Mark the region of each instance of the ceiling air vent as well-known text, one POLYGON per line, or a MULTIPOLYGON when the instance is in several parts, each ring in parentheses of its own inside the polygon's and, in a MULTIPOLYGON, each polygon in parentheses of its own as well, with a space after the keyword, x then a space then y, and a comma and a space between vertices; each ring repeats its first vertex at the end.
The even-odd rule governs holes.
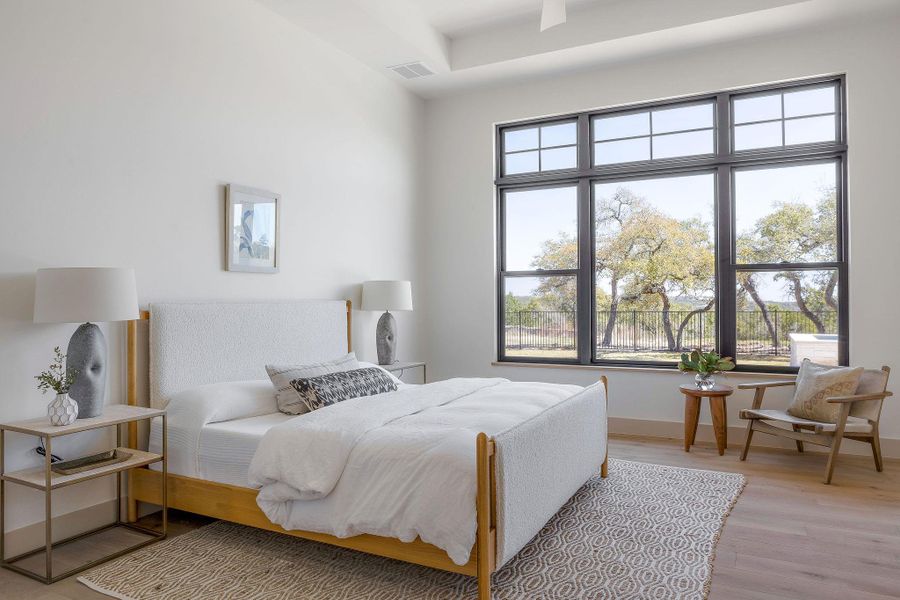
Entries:
POLYGON ((434 74, 435 73, 422 63, 418 61, 414 62, 396 65, 387 67, 406 79, 413 79, 434 74))

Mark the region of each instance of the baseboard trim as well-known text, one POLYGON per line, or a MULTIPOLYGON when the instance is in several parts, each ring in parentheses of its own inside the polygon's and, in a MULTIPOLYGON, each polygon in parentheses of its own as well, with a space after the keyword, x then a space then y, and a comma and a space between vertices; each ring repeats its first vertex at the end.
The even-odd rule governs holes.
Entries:
MULTIPOLYGON (((680 440, 684 439, 684 422, 651 420, 617 417, 609 417, 609 434, 628 435, 680 440)), ((795 442, 789 439, 757 433, 752 442, 753 446, 789 449, 796 449, 795 442)), ((736 448, 745 441, 746 422, 742 421, 737 425, 732 424, 728 428, 728 440, 730 448, 736 448)), ((871 456, 871 448, 869 444, 846 439, 841 447, 841 453, 857 455, 871 456)), ((881 437, 882 452, 885 457, 900 458, 900 439, 881 437)), ((711 425, 701 423, 698 427, 696 441, 715 444, 714 432, 711 425)), ((826 448, 808 444, 807 448, 813 452, 827 452, 826 448)))
MULTIPOLYGON (((54 541, 67 538, 112 523, 115 515, 116 499, 110 499, 101 503, 71 512, 54 516, 52 531, 54 541)), ((45 540, 45 528, 43 522, 39 522, 6 532, 4 553, 7 557, 21 554, 44 546, 45 540)))

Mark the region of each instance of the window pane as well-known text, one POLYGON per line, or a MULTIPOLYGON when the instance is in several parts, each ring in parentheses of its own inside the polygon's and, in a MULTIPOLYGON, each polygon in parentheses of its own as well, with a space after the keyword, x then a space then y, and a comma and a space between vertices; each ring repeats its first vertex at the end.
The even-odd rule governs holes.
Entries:
POLYGON ((653 137, 653 158, 658 159, 682 156, 712 154, 714 150, 713 130, 671 134, 653 137))
POLYGON ((594 161, 594 165, 611 164, 646 160, 650 160, 650 137, 634 139, 595 143, 594 161))
POLYGON ((570 186, 559 188, 546 188, 506 193, 504 206, 506 241, 505 253, 506 270, 513 271, 544 269, 574 269, 578 267, 577 252, 577 187, 570 186))
POLYGON ((832 116, 821 116, 819 117, 813 117, 789 120, 785 121, 785 144, 790 145, 819 142, 831 141, 835 141, 835 118, 832 116))
POLYGON ((572 144, 576 144, 576 123, 572 122, 541 127, 541 147, 546 147, 572 144))
POLYGON ((835 86, 824 87, 784 93, 784 107, 785 117, 790 117, 835 112, 835 86))
POLYGON ((734 121, 735 124, 776 119, 782 118, 781 99, 781 94, 774 94, 765 96, 755 96, 740 98, 736 98, 733 103, 734 121))
POLYGON ((652 112, 652 128, 654 134, 687 130, 692 129, 713 128, 713 105, 709 103, 662 110, 656 110, 652 112))
POLYGON ((539 142, 538 127, 526 129, 508 130, 504 132, 504 151, 509 152, 533 149, 537 149, 539 142))
POLYGON ((600 141, 621 138, 648 135, 650 132, 649 112, 643 112, 624 115, 607 117, 598 117, 594 119, 594 141, 600 141))
POLYGON ((815 262, 836 260, 836 215, 837 207, 836 184, 836 163, 825 163, 760 169, 738 170, 734 174, 735 190, 735 210, 737 259, 741 263, 815 262))
POLYGON ((538 171, 538 151, 532 152, 526 152, 510 154, 506 155, 505 160, 505 175, 538 171))
POLYGON ((738 126, 734 127, 734 148, 736 151, 749 149, 782 146, 782 121, 738 126))
POLYGON ((813 271, 738 272, 736 325, 737 359, 740 364, 798 366, 805 357, 821 364, 838 365, 838 275, 836 270, 817 270, 813 271))
POLYGON ((561 359, 577 359, 576 329, 576 276, 555 276, 551 277, 504 277, 504 349, 507 357, 539 357, 561 359))
POLYGON ((712 349, 715 344, 715 274, 714 219, 715 175, 704 174, 594 183, 596 314, 597 325, 595 357, 599 359, 637 361, 677 361, 682 350, 698 347, 712 349))
POLYGON ((577 154, 576 147, 571 147, 557 148, 541 151, 541 171, 576 168, 577 164, 577 154))

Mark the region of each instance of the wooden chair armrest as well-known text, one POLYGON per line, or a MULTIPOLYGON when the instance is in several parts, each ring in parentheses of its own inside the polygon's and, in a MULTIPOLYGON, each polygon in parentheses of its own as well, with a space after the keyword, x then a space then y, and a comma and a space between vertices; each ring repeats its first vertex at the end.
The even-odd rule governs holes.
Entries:
POLYGON ((743 383, 738 385, 738 389, 755 389, 795 385, 796 381, 795 379, 791 380, 783 380, 763 382, 753 383, 743 383))
POLYGON ((826 401, 830 403, 850 403, 860 401, 866 401, 883 399, 893 395, 893 393, 889 391, 882 392, 884 393, 879 393, 856 395, 833 397, 827 398, 826 401))

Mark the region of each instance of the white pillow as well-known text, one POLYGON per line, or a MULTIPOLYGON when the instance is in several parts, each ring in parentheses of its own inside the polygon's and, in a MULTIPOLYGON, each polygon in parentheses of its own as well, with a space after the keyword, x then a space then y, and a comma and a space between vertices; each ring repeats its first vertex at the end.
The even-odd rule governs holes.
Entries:
POLYGON ((277 407, 271 384, 267 379, 250 381, 223 382, 198 386, 181 391, 171 396, 167 405, 168 434, 170 442, 186 451, 173 452, 168 461, 171 472, 195 478, 203 476, 200 469, 198 447, 202 429, 207 424, 276 413, 277 407))
POLYGON ((842 405, 827 403, 827 398, 832 397, 851 395, 855 393, 864 368, 835 367, 813 363, 808 359, 804 359, 799 369, 795 387, 795 393, 791 403, 787 410, 788 414, 804 419, 830 423, 837 423, 842 405))
POLYGON ((392 372, 388 371, 381 366, 373 363, 363 361, 359 361, 359 368, 369 368, 373 367, 379 369, 388 375, 396 384, 401 385, 405 385, 404 382, 394 375, 392 372))
POLYGON ((329 361, 300 365, 266 365, 266 370, 275 389, 275 396, 278 410, 286 414, 297 415, 308 412, 308 408, 290 382, 297 379, 304 379, 332 373, 358 369, 359 365, 355 353, 351 352, 343 356, 329 361))
POLYGON ((214 423, 262 415, 277 412, 277 407, 271 385, 267 380, 222 382, 198 386, 181 391, 171 396, 168 406, 170 413, 177 414, 186 409, 199 416, 204 423, 214 423))

